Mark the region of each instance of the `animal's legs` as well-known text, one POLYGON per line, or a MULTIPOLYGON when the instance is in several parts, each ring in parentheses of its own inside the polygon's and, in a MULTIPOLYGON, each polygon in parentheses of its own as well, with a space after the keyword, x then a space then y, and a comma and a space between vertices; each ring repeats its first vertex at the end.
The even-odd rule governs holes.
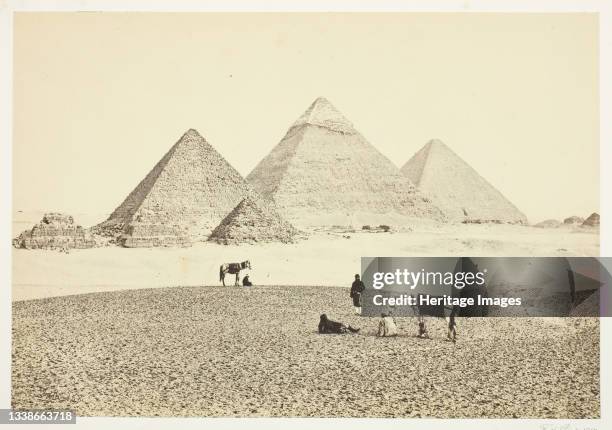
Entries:
POLYGON ((445 319, 448 323, 447 339, 453 342, 456 342, 456 325, 455 321, 454 316, 449 317, 451 318, 445 318, 445 319))

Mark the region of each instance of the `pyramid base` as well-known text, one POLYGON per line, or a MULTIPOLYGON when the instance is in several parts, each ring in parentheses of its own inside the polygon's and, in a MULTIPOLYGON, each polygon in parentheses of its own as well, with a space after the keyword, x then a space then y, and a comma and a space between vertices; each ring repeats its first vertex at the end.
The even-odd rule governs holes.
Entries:
POLYGON ((192 241, 189 238, 181 236, 139 236, 123 235, 118 238, 118 244, 123 247, 130 248, 140 248, 163 247, 188 247, 192 245, 192 241))
POLYGON ((410 230, 419 225, 428 225, 432 226, 439 225, 440 221, 424 218, 419 218, 395 212, 377 213, 358 211, 351 213, 342 212, 338 211, 334 212, 329 211, 325 212, 286 210, 281 213, 295 226, 301 229, 309 230, 313 229, 346 228, 351 228, 361 230, 364 226, 375 227, 383 225, 388 226, 393 230, 397 231, 410 230))

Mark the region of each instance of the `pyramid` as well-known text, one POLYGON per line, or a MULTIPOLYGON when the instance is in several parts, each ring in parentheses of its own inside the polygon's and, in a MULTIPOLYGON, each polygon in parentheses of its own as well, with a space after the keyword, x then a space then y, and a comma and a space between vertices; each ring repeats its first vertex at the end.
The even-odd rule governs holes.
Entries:
POLYGON ((443 210, 451 219, 469 222, 494 222, 527 223, 526 216, 521 212, 497 190, 471 167, 441 141, 433 139, 429 142, 410 159, 401 169, 402 173, 406 175, 420 190, 430 196, 433 202, 443 210))
POLYGON ((292 243, 298 231, 288 222, 281 217, 271 204, 263 200, 249 196, 244 199, 223 219, 218 227, 213 231, 208 240, 223 244, 262 243, 273 242, 292 243))
POLYGON ((115 236, 120 244, 127 247, 142 247, 187 245, 193 242, 205 240, 214 228, 239 202, 251 192, 251 188, 242 177, 196 130, 189 129, 154 167, 150 172, 115 210, 106 221, 93 228, 96 233, 115 236))
POLYGON ((374 148, 332 104, 324 98, 318 98, 289 129, 284 137, 247 177, 247 181, 264 197, 274 202, 280 213, 296 226, 334 225, 395 223, 410 218, 426 218, 444 221, 444 214, 417 191, 416 187, 399 170, 392 162, 374 148))

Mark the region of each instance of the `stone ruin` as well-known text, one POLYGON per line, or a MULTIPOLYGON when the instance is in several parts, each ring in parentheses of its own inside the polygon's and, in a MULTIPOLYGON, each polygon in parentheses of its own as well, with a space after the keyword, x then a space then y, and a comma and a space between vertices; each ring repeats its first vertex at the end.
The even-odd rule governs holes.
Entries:
POLYGON ((598 227, 600 224, 600 215, 597 213, 592 213, 582 224, 582 226, 589 227, 598 227))
POLYGON ((185 246, 200 241, 205 241, 212 231, 229 212, 244 198, 250 193, 251 188, 240 174, 194 129, 189 129, 157 164, 152 170, 114 211, 107 220, 93 228, 96 233, 110 237, 121 246, 130 247, 185 246))
POLYGON ((249 196, 244 199, 229 213, 212 233, 208 240, 222 244, 267 243, 271 242, 294 243, 299 232, 288 222, 282 218, 271 204, 259 198, 249 196))
POLYGON ((449 219, 466 223, 506 223, 527 224, 527 219, 525 215, 493 186, 447 146, 439 140, 433 139, 415 154, 401 169, 402 173, 406 175, 421 191, 431 197, 433 203, 446 213, 449 219))
POLYGON ((95 247, 97 243, 93 235, 79 225, 75 224, 72 216, 59 213, 46 213, 43 217, 41 221, 32 228, 21 233, 17 238, 13 239, 13 246, 17 248, 34 249, 44 249, 61 250, 90 248, 95 247))

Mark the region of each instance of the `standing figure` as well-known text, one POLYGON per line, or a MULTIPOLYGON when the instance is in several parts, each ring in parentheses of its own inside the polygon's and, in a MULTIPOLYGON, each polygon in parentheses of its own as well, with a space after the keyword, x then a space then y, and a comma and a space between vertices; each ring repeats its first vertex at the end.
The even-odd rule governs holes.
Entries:
POLYGON ((355 314, 360 315, 361 313, 361 295, 365 289, 365 285, 360 279, 359 274, 355 274, 355 279, 351 286, 350 297, 352 297, 355 314))

